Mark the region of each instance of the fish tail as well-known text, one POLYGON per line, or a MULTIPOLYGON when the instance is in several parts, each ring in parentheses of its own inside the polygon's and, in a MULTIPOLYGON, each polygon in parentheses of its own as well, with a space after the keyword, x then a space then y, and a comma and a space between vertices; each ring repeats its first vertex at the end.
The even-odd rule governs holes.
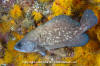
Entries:
POLYGON ((89 29, 96 24, 97 24, 97 18, 92 10, 86 10, 83 15, 80 21, 80 23, 82 28, 86 28, 83 30, 85 31, 89 29))

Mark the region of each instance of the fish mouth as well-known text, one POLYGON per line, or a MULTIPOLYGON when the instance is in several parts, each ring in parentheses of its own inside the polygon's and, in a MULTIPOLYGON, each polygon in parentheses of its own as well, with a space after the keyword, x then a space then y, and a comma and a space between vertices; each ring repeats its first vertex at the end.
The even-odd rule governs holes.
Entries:
POLYGON ((15 50, 20 52, 31 53, 30 51, 23 50, 16 47, 14 47, 15 50))
POLYGON ((21 52, 27 52, 24 50, 22 50, 15 46, 14 49, 21 52))
POLYGON ((27 51, 23 49, 22 49, 19 47, 18 47, 17 43, 14 47, 14 48, 16 51, 28 53, 36 52, 38 51, 27 51))
POLYGON ((16 45, 14 47, 15 50, 21 52, 26 52, 26 51, 21 49, 21 45, 19 41, 17 44, 16 42, 16 45))

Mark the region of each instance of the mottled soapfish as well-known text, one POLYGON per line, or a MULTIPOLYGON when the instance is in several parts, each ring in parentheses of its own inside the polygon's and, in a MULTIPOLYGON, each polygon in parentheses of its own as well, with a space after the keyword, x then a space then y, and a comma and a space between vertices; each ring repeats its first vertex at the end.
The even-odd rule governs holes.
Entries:
POLYGON ((15 47, 13 48, 16 50, 22 52, 35 52, 39 53, 43 56, 47 55, 46 54, 45 50, 46 51, 49 51, 53 49, 61 48, 66 47, 75 47, 82 46, 88 43, 89 38, 87 34, 85 32, 92 27, 97 24, 97 18, 92 10, 87 9, 83 14, 82 18, 81 18, 80 22, 74 21, 76 20, 70 19, 72 18, 66 15, 62 15, 56 16, 52 19, 46 23, 40 26, 28 33, 27 34, 23 39, 16 43, 15 47))

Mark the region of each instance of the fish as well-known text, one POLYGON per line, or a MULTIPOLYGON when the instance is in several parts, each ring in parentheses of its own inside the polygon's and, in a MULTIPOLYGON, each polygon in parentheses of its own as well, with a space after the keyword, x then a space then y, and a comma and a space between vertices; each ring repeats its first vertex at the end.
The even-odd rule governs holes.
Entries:
POLYGON ((46 23, 38 27, 34 30, 33 30, 25 35, 24 39, 23 37, 20 41, 18 41, 14 47, 15 50, 22 52, 30 53, 31 52, 35 52, 39 53, 43 56, 46 56, 46 51, 50 51, 50 50, 59 48, 68 47, 77 47, 86 45, 88 43, 89 39, 88 35, 85 33, 86 31, 96 25, 98 20, 97 19, 96 15, 95 14, 92 10, 88 9, 83 13, 83 15, 80 21, 81 22, 78 22, 72 19, 70 16, 64 15, 55 16, 55 17, 46 23))

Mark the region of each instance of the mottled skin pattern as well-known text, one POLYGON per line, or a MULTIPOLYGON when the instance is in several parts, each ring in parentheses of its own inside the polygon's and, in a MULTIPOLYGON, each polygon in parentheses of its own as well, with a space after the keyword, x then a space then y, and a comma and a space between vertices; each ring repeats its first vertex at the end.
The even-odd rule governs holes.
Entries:
MULTIPOLYGON (((72 21, 73 20, 68 17, 68 16, 63 15, 59 16, 56 17, 48 23, 43 26, 44 27, 39 27, 38 30, 37 28, 35 33, 39 33, 38 36, 39 34, 38 41, 39 39, 39 43, 37 43, 49 50, 50 49, 60 48, 66 46, 76 46, 75 43, 71 43, 76 40, 73 38, 76 38, 77 33, 79 33, 78 30, 80 28, 80 24, 78 22, 72 21)), ((78 43, 78 40, 77 41, 78 43)))
POLYGON ((53 49, 60 48, 68 46, 69 47, 74 47, 81 46, 85 45, 88 41, 88 36, 84 33, 87 29, 92 27, 93 26, 97 23, 97 19, 93 12, 91 10, 87 10, 83 13, 85 14, 83 15, 81 20, 80 23, 76 21, 71 19, 69 16, 63 15, 57 16, 55 17, 51 20, 45 24, 40 26, 34 30, 33 30, 26 35, 23 39, 16 44, 15 49, 22 52, 38 52, 43 55, 45 55, 45 50, 51 51, 49 50, 53 49))

